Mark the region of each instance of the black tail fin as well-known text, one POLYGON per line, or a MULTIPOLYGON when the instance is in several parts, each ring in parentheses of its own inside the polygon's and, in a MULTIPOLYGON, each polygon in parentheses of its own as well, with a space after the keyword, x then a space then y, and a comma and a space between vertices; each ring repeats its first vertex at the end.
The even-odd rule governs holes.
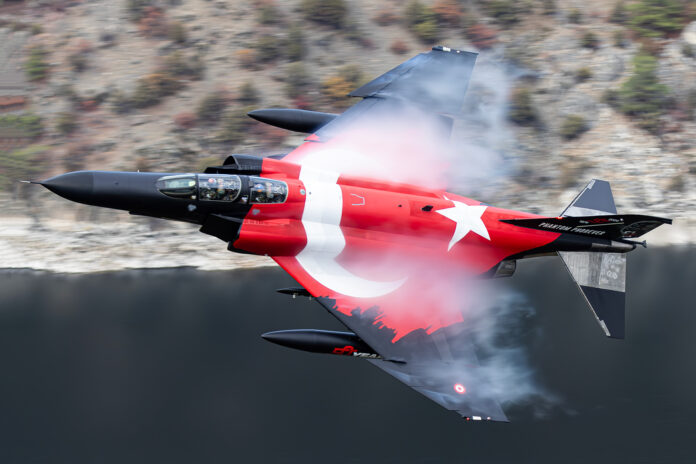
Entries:
MULTIPOLYGON (((663 224, 672 224, 670 219, 640 215, 618 215, 609 183, 605 181, 595 179, 590 182, 562 213, 562 217, 554 218, 515 220, 509 222, 520 226, 620 241, 640 236, 663 224)), ((625 338, 625 303, 626 253, 592 252, 558 252, 606 335, 613 338, 625 338)))
MULTIPOLYGON (((625 335, 625 301, 626 255, 621 253, 574 252, 558 252, 604 332, 607 337, 623 339, 625 335)), ((660 225, 662 222, 650 222, 653 218, 643 217, 618 217, 610 185, 606 181, 593 179, 578 195, 562 213, 563 220, 573 222, 573 230, 581 231, 590 235, 600 233, 602 237, 612 239, 630 237, 636 237, 660 225)))

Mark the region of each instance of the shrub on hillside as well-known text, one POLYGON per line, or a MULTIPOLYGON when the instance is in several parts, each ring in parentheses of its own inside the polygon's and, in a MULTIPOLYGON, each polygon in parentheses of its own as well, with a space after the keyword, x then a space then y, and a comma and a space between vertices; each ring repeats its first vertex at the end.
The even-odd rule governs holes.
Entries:
POLYGON ((292 99, 298 98, 304 94, 310 86, 311 82, 302 62, 297 62, 289 65, 286 70, 285 91, 287 96, 292 99))
POLYGON ((282 47, 277 38, 270 35, 261 36, 254 45, 254 49, 256 50, 256 56, 258 61, 264 63, 270 62, 278 58, 282 51, 282 47))
POLYGON ((466 29, 467 36, 474 46, 483 50, 493 47, 497 42, 497 35, 498 31, 494 28, 484 24, 476 23, 466 29))
POLYGON ((609 20, 614 23, 623 24, 627 22, 629 18, 629 13, 627 9, 623 0, 619 0, 615 5, 611 13, 609 20))
POLYGON ((373 18, 374 22, 381 26, 386 26, 394 24, 399 22, 400 18, 396 12, 391 8, 383 8, 377 12, 373 18))
POLYGON ((131 20, 136 22, 141 19, 144 13, 144 9, 151 6, 155 2, 152 0, 126 0, 126 8, 128 13, 131 20))
POLYGON ((233 145, 240 143, 244 140, 247 131, 251 124, 251 119, 247 115, 249 108, 244 107, 240 108, 236 108, 227 112, 223 117, 220 130, 216 138, 217 142, 233 145))
POLYGON ((633 61, 634 70, 632 75, 621 87, 618 93, 618 106, 621 112, 638 120, 639 126, 651 132, 656 132, 660 125, 660 116, 664 113, 668 100, 668 90, 666 86, 659 83, 656 72, 658 64, 656 58, 643 52, 636 55, 633 61))
POLYGON ((576 72, 576 80, 579 82, 584 82, 592 78, 593 74, 591 70, 587 67, 581 67, 583 68, 579 68, 576 72))
POLYGON ((259 24, 266 25, 271 25, 279 23, 281 19, 281 15, 274 0, 258 0, 255 5, 256 9, 256 18, 259 24))
POLYGON ((300 61, 306 56, 305 38, 302 29, 297 25, 291 27, 286 41, 285 52, 286 58, 291 61, 300 61))
POLYGON ((351 101, 347 96, 353 90, 360 86, 363 80, 363 74, 360 68, 356 65, 346 65, 341 68, 333 75, 325 79, 321 85, 321 92, 331 105, 338 108, 344 108, 350 105, 351 101))
POLYGON ((433 5, 432 9, 439 23, 445 25, 452 27, 456 27, 461 25, 464 15, 460 6, 456 0, 437 0, 433 5))
POLYGON ((581 116, 576 114, 572 114, 567 116, 564 120, 561 126, 560 130, 560 134, 564 139, 569 140, 576 138, 589 129, 586 122, 585 118, 581 116))
POLYGON ((409 49, 408 45, 403 40, 399 39, 398 39, 393 42, 392 43, 390 47, 390 51, 395 54, 400 55, 407 53, 409 49))
POLYGON ((511 121, 519 125, 526 126, 531 126, 538 123, 538 118, 536 110, 533 105, 530 89, 523 87, 519 87, 512 92, 509 112, 508 117, 511 121))
POLYGON ((41 156, 49 147, 41 145, 32 145, 19 149, 8 151, 0 151, 0 188, 8 190, 11 189, 15 190, 18 186, 17 179, 28 179, 33 177, 42 171, 42 167, 40 161, 41 156))
POLYGON ((168 33, 168 23, 165 13, 160 8, 152 6, 146 6, 142 11, 141 17, 138 21, 138 28, 142 35, 149 38, 162 37, 166 37, 168 33))
POLYGON ((542 0, 542 5, 543 9, 542 11, 544 15, 554 15, 556 12, 556 4, 555 0, 542 0))
POLYGON ((188 36, 185 26, 179 21, 169 22, 167 30, 167 35, 168 39, 176 43, 181 44, 186 43, 188 36))
POLYGON ((0 139, 5 138, 32 138, 39 137, 43 131, 43 126, 42 119, 37 115, 30 113, 25 113, 21 114, 12 114, 0 116, 0 139))
POLYGON ((177 129, 184 131, 189 129, 195 126, 196 120, 196 115, 191 112, 186 111, 177 114, 174 116, 173 121, 177 129))
POLYGON ((581 47, 586 48, 592 49, 594 50, 598 48, 599 44, 599 40, 597 35, 590 31, 586 31, 583 35, 580 41, 581 47))
POLYGON ((340 30, 344 26, 347 16, 347 6, 345 0, 302 0, 301 9, 306 19, 323 25, 327 25, 340 30))
POLYGON ((160 72, 172 76, 195 80, 202 79, 205 68, 204 64, 198 55, 186 55, 179 51, 177 51, 164 58, 164 62, 160 72))
POLYGON ((238 96, 237 101, 245 105, 253 105, 259 102, 259 96, 258 92, 256 88, 251 81, 247 81, 240 87, 238 96))
POLYGON ((133 106, 137 108, 143 108, 155 105, 159 103, 163 97, 172 95, 182 88, 182 84, 179 80, 168 74, 164 73, 154 73, 137 80, 136 88, 130 100, 133 106))
POLYGON ((39 81, 44 79, 47 77, 49 69, 49 65, 46 58, 47 53, 43 47, 34 47, 29 51, 29 55, 25 63, 25 72, 29 81, 39 81))
POLYGON ((582 21, 582 14, 580 10, 578 9, 574 9, 569 12, 569 13, 567 18, 569 23, 576 24, 580 24, 582 21))
POLYGON ((254 49, 240 49, 235 52, 236 58, 240 62, 241 66, 247 69, 253 70, 258 68, 258 63, 257 54, 254 49))
POLYGON ((206 122, 216 122, 220 120, 223 112, 227 106, 227 101, 220 92, 213 92, 203 98, 198 107, 196 113, 199 120, 206 122))
POLYGON ((410 30, 422 41, 427 42, 431 42, 436 40, 439 34, 439 28, 436 15, 431 8, 417 0, 412 0, 407 5, 404 14, 405 21, 410 30))
POLYGON ((133 107, 132 101, 123 91, 117 90, 112 92, 109 98, 111 105, 112 111, 118 114, 124 114, 129 112, 133 107))
POLYGON ((485 3, 485 12, 494 19, 497 24, 508 26, 514 25, 514 24, 520 21, 520 9, 519 2, 512 0, 491 0, 485 3))
POLYGON ((636 3, 629 6, 630 17, 629 24, 631 28, 639 35, 643 37, 656 38, 678 33, 689 19, 685 8, 676 0, 641 0, 636 3))

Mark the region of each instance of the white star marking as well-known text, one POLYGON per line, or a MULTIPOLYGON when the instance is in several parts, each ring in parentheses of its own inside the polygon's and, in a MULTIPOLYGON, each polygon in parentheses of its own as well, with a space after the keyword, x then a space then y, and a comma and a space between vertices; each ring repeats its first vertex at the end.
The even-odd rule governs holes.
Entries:
POLYGON ((454 207, 438 210, 436 212, 455 222, 456 226, 454 233, 448 247, 448 251, 459 241, 465 237, 469 232, 473 232, 490 241, 488 232, 481 218, 487 207, 482 205, 474 206, 467 205, 458 201, 450 200, 454 203, 454 207))

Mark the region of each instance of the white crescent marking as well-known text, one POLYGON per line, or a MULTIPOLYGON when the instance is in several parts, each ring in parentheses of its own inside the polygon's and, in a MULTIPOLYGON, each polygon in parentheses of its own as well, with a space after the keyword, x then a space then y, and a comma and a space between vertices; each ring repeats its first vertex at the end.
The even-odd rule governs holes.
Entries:
POLYGON ((373 281, 356 276, 336 262, 336 258, 344 250, 346 243, 340 225, 343 201, 341 188, 337 183, 339 173, 321 170, 307 166, 302 166, 299 179, 303 182, 307 192, 302 220, 306 235, 307 243, 305 247, 296 257, 297 261, 312 278, 332 291, 351 297, 366 298, 378 297, 395 291, 405 282, 406 278, 397 281, 381 282, 373 281))

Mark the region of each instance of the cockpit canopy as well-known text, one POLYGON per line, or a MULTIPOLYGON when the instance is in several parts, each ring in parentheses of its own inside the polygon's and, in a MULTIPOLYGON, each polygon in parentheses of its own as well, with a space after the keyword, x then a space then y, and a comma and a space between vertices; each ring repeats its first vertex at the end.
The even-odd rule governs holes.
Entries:
POLYGON ((225 202, 238 202, 243 204, 282 203, 286 201, 288 190, 287 184, 281 181, 259 177, 218 174, 186 174, 166 176, 159 179, 156 184, 157 189, 162 193, 170 197, 193 200, 225 202))

